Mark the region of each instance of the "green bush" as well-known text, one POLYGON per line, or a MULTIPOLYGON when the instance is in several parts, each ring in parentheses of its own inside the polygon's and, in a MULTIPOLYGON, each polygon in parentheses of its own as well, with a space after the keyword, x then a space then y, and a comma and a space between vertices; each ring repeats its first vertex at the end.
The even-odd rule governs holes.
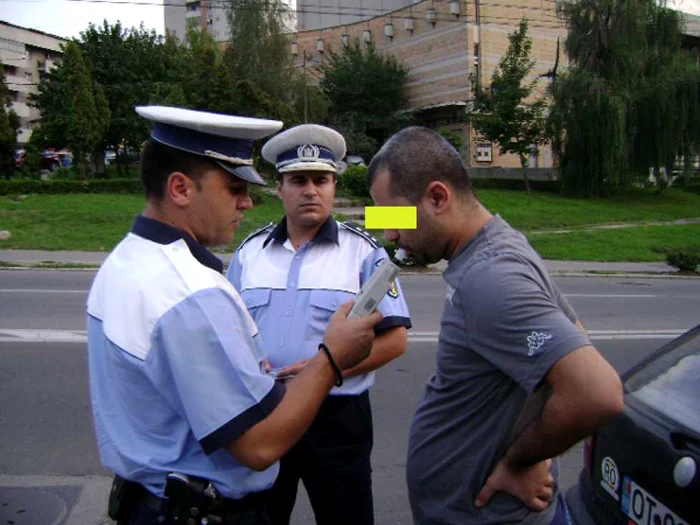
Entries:
POLYGON ((367 170, 366 166, 359 165, 357 166, 349 166, 342 174, 338 175, 338 188, 347 194, 358 197, 367 198, 371 198, 366 182, 367 170))
POLYGON ((693 247, 680 248, 668 251, 666 255, 667 264, 679 268, 680 270, 693 271, 700 274, 700 246, 691 246, 693 247))
POLYGON ((256 185, 248 185, 248 191, 254 205, 262 204, 268 197, 264 187, 256 185))
POLYGON ((35 179, 11 179, 9 180, 0 180, 0 195, 33 194, 59 194, 82 193, 121 193, 138 194, 143 193, 143 187, 140 179, 111 179, 89 180, 73 180, 65 179, 44 181, 35 179))
POLYGON ((700 195, 700 176, 695 173, 685 173, 678 176, 673 182, 673 186, 684 191, 691 192, 700 195))
POLYGON ((76 180, 76 174, 71 167, 62 166, 54 170, 50 175, 50 180, 76 180))

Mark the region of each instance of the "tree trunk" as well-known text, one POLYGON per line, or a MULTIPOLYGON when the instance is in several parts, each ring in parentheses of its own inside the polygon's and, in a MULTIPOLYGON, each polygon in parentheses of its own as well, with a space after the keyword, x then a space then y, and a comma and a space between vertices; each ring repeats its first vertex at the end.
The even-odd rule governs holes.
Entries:
POLYGON ((525 185, 526 193, 527 191, 528 196, 531 195, 531 189, 530 187, 529 180, 527 172, 526 163, 527 159, 523 155, 519 155, 521 164, 521 167, 523 171, 523 177, 525 185))

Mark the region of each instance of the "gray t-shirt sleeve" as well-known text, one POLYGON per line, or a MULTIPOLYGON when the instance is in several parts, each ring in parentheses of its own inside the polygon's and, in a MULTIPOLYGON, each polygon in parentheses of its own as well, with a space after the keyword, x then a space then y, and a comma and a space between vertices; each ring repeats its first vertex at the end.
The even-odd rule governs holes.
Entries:
POLYGON ((555 296, 556 301, 566 316, 574 323, 578 320, 578 318, 573 308, 568 301, 563 295, 555 283, 551 282, 551 286, 555 296))
POLYGON ((532 268, 514 255, 507 254, 490 258, 471 267, 462 277, 457 291, 465 316, 469 346, 523 387, 530 394, 544 378, 549 369, 560 359, 573 350, 591 344, 586 335, 576 327, 561 307, 558 300, 532 268))

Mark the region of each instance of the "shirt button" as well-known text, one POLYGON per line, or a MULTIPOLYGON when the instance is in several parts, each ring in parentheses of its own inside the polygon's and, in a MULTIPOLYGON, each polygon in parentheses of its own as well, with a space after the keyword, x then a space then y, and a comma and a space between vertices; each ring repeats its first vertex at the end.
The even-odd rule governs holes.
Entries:
POLYGON ((288 309, 286 312, 285 310, 285 316, 290 316, 290 312, 291 313, 288 309))
POLYGON ((298 255, 297 255, 293 258, 297 260, 301 257, 298 255))
POLYGON ((277 345, 280 347, 284 347, 286 345, 282 342, 281 342, 277 345))
POLYGON ((293 282, 291 283, 290 284, 290 288, 294 288, 295 287, 295 283, 293 282))

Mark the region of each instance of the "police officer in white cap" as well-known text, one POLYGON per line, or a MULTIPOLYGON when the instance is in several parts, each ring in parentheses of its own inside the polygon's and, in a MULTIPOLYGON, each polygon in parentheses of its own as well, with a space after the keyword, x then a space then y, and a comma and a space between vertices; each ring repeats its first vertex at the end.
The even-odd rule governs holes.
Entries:
POLYGON ((321 353, 286 387, 275 381, 264 366, 266 355, 255 325, 234 287, 222 275, 222 263, 206 247, 229 243, 246 210, 253 206, 246 185, 265 183, 252 166, 253 141, 277 131, 283 123, 164 107, 137 107, 137 113, 155 123, 142 157, 142 175, 147 201, 145 210, 99 269, 88 298, 87 315, 90 385, 96 433, 102 464, 117 474, 110 500, 110 515, 121 524, 268 524, 266 493, 278 474, 278 461, 306 431, 330 388, 341 377, 342 369, 350 369, 367 356, 380 314, 358 320, 346 320, 351 303, 339 307, 323 337, 327 350, 321 353))
MULTIPOLYGON (((337 222, 331 215, 336 185, 337 163, 346 153, 345 141, 337 131, 318 125, 308 124, 292 128, 273 137, 262 149, 264 159, 274 164, 278 173, 277 191, 283 203, 285 216, 280 223, 259 230, 242 243, 232 260, 227 276, 240 292, 266 343, 270 365, 280 380, 303 373, 323 346, 321 340, 336 307, 356 295, 388 253, 366 232, 353 224, 337 222)), ((295 502, 299 480, 303 481, 319 525, 367 525, 373 523, 370 456, 373 440, 372 419, 368 391, 374 380, 374 370, 402 354, 407 346, 407 329, 411 325, 406 304, 398 284, 377 306, 385 317, 375 328, 377 335, 369 357, 355 367, 346 371, 331 391, 309 431, 281 461, 280 473, 271 494, 272 525, 287 525, 295 502)))

